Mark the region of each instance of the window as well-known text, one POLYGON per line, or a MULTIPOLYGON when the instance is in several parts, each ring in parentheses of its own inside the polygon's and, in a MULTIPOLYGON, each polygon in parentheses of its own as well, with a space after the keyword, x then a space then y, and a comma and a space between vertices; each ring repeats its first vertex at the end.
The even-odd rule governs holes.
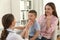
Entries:
POLYGON ((25 8, 24 3, 24 1, 22 1, 20 0, 20 18, 22 21, 23 13, 21 10, 25 10, 24 6, 25 8))
POLYGON ((27 21, 28 17, 28 10, 32 9, 31 8, 31 1, 25 0, 20 0, 20 24, 23 25, 21 24, 25 25, 27 21))

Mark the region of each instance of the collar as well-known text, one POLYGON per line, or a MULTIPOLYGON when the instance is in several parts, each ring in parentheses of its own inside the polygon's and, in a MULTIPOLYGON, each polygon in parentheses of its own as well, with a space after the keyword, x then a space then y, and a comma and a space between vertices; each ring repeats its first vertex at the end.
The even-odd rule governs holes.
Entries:
POLYGON ((16 32, 10 28, 8 28, 7 31, 10 32, 16 32))

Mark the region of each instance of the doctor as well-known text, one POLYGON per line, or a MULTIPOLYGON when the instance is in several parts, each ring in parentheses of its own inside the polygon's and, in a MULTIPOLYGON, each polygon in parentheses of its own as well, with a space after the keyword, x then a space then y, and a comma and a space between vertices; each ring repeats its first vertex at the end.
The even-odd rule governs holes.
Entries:
MULTIPOLYGON (((21 35, 19 35, 14 32, 15 23, 16 23, 14 16, 12 14, 7 14, 2 17, 2 24, 4 28, 4 30, 2 31, 2 33, 1 33, 1 40, 28 40, 28 28, 26 26, 22 33, 21 33, 21 35), (22 38, 25 37, 25 39, 22 38), (24 34, 25 34, 25 35, 24 34), (23 36, 24 35, 24 36, 23 36)), ((27 26, 30 26, 33 23, 30 21, 27 26)))

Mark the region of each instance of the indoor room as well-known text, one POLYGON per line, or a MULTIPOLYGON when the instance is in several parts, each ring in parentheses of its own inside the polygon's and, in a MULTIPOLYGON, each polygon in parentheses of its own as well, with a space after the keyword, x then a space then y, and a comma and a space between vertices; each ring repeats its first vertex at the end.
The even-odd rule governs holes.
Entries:
MULTIPOLYGON (((53 23, 53 21, 51 22, 52 23, 52 27, 49 27, 49 28, 52 28, 50 30, 47 28, 50 31, 48 32, 49 34, 48 35, 51 34, 49 32, 52 32, 52 37, 50 38, 50 40, 60 40, 60 5, 59 4, 60 4, 60 0, 0 0, 0 40, 1 40, 2 30, 4 30, 3 23, 2 23, 2 19, 4 15, 6 15, 6 14, 13 14, 14 18, 15 18, 16 22, 15 26, 17 29, 14 29, 14 30, 19 36, 24 30, 21 30, 18 27, 22 26, 21 27, 23 27, 26 28, 27 31, 29 28, 27 28, 25 26, 29 25, 28 26, 31 26, 35 22, 31 23, 30 24, 28 23, 29 22, 29 17, 31 17, 29 16, 30 14, 29 13, 38 13, 36 14, 38 16, 36 17, 36 21, 38 21, 39 24, 41 22, 44 20, 45 23, 45 20, 43 18, 44 16, 42 17, 43 14, 51 12, 51 11, 48 11, 49 9, 46 9, 48 5, 48 8, 50 7, 51 8, 52 7, 52 11, 54 11, 55 10, 57 14, 56 17, 54 16, 54 18, 51 18, 52 21, 54 19, 55 22, 53 23), (51 2, 51 3, 54 3, 54 5, 51 6, 52 5, 46 4, 51 2), (57 20, 58 22, 56 22, 54 18, 57 18, 58 20, 57 20), (52 6, 54 6, 55 5, 55 9, 52 6), (31 12, 31 10, 34 10, 31 12), (41 20, 39 19, 41 17, 41 20), (57 25, 54 25, 57 24, 57 25), (35 12, 35 11, 37 11, 35 12), (56 23, 54 24, 54 23, 56 23), (56 9, 56 10, 55 10, 56 9), (55 29, 54 29, 55 28, 55 29)), ((41 35, 39 34, 40 38, 42 38, 42 35, 43 33, 42 32, 38 32, 41 33, 41 35)), ((39 25, 40 26, 40 30, 41 30, 41 25, 43 26, 45 24, 43 23, 39 25)), ((49 40, 47 35, 47 37, 46 40, 49 40)), ((28 40, 30 40, 28 36, 28 40)), ((47 23, 47 25, 50 26, 48 25, 49 23, 47 23)), ((46 36, 43 35, 45 38, 46 36)), ((36 31, 38 28, 36 28, 36 31)), ((29 33, 27 34, 29 36, 29 33)), ((42 39, 39 39, 39 40, 42 40, 42 39)), ((9 40, 11 40, 10 38, 9 40)), ((33 39, 30 39, 33 40, 33 39)), ((48 18, 48 17, 46 16, 48 18)), ((10 22, 8 21, 8 22, 10 22)), ((50 25, 51 26, 51 24, 50 25)), ((22 37, 21 37, 23 39, 22 37)), ((47 14, 48 15, 48 14, 47 14)), ((54 15, 54 14, 53 14, 54 15)), ((12 17, 11 17, 12 18, 12 17)), ((33 19, 33 18, 32 18, 33 19)), ((5 21, 5 20, 4 20, 5 21)), ((43 30, 43 29, 42 29, 43 30)), ((32 30, 31 31, 32 31, 32 30)), ((25 31, 26 32, 26 31, 25 31)), ((9 34, 8 35, 9 35, 9 34)), ((21 39, 20 39, 21 40, 21 39)), ((26 39, 27 40, 27 39, 26 39)), ((34 39, 35 40, 35 39, 34 39)), ((44 40, 45 40, 45 39, 44 40)))

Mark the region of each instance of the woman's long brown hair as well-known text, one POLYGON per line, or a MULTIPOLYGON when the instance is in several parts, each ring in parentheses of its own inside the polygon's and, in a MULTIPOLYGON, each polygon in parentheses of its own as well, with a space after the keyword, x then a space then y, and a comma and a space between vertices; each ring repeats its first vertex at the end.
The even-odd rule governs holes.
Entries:
POLYGON ((6 38, 9 33, 7 30, 10 26, 11 25, 13 20, 14 20, 14 16, 11 14, 7 14, 3 16, 2 19, 2 24, 4 28, 4 29, 1 34, 1 40, 6 40, 6 38))
MULTIPOLYGON (((52 12, 52 16, 53 15, 58 18, 58 16, 56 10, 55 4, 52 2, 50 2, 46 4, 45 7, 48 5, 49 6, 55 11, 52 12)), ((58 21, 58 27, 59 25, 59 19, 58 21)), ((45 12, 45 16, 48 16, 46 14, 45 12)))

